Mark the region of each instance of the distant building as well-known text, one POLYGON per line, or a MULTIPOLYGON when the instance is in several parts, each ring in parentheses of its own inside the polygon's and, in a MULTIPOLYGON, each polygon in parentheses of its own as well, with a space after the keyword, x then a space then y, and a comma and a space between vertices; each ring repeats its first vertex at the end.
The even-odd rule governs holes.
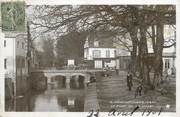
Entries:
POLYGON ((31 42, 29 42, 29 49, 28 48, 28 44, 27 33, 9 32, 4 32, 6 33, 2 33, 3 38, 3 49, 4 53, 3 55, 4 59, 3 66, 4 64, 5 83, 6 97, 9 98, 15 95, 16 96, 24 94, 28 89, 29 88, 28 81, 30 70, 38 67, 39 61, 38 63, 37 52, 33 47, 33 46, 31 42), (29 55, 28 56, 28 52, 29 50, 29 55), (29 65, 28 63, 29 60, 29 65))
POLYGON ((169 69, 171 73, 174 74, 176 73, 176 65, 175 67, 176 59, 176 53, 175 52, 169 53, 171 52, 167 53, 163 53, 163 71, 166 72, 167 72, 169 69))
POLYGON ((3 51, 4 45, 4 33, 1 32, 1 26, 0 29, 0 76, 1 78, 4 77, 4 60, 3 55, 4 57, 3 53, 4 55, 4 49, 3 51))
MULTIPOLYGON (((175 64, 176 60, 176 45, 174 45, 168 48, 163 48, 163 55, 162 53, 163 61, 163 72, 167 72, 168 68, 171 72, 171 73, 175 74, 176 68, 175 64)), ((175 26, 169 25, 164 25, 164 45, 167 46, 172 45, 176 39, 176 31, 174 27, 175 26)), ((149 53, 153 53, 153 49, 150 43, 149 44, 148 51, 149 53)))
POLYGON ((124 49, 120 48, 116 48, 116 69, 121 70, 125 70, 129 69, 130 61, 131 61, 130 52, 124 49))
POLYGON ((105 66, 111 67, 115 67, 116 65, 115 54, 116 56, 116 49, 117 48, 113 47, 113 43, 110 41, 112 40, 105 37, 102 37, 98 35, 99 36, 88 36, 86 39, 84 46, 84 59, 90 63, 91 63, 93 68, 101 69, 102 68, 107 67, 105 66))
MULTIPOLYGON (((176 72, 176 43, 175 45, 169 48, 164 48, 163 51, 163 71, 166 72, 167 72, 168 68, 170 70, 172 74, 175 74, 176 72)), ((170 45, 174 42, 171 40, 176 40, 176 29, 174 29, 174 26, 170 25, 165 25, 164 32, 165 36, 164 34, 165 42, 166 45, 170 45)))

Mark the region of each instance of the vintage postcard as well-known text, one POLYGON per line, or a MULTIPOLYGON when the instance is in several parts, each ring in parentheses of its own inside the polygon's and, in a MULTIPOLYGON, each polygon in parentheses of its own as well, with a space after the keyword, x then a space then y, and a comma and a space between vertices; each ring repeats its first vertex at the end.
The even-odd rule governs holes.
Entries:
POLYGON ((72 116, 95 117, 146 116, 178 117, 177 112, 179 108, 177 106, 178 84, 177 80, 178 66, 177 54, 178 50, 177 37, 178 21, 177 23, 178 6, 175 2, 162 4, 146 4, 140 3, 134 4, 115 3, 111 1, 112 4, 94 4, 87 2, 87 4, 56 3, 36 2, 30 1, 4 1, 0 2, 0 21, 1 25, 0 38, 0 52, 2 77, 0 82, 1 96, 0 100, 2 115, 0 112, 1 117, 22 116, 72 116), (57 113, 51 113, 45 114, 48 112, 59 112, 57 113), (21 112, 14 114, 9 112, 21 112), (41 112, 39 113, 28 113, 30 112, 41 112))

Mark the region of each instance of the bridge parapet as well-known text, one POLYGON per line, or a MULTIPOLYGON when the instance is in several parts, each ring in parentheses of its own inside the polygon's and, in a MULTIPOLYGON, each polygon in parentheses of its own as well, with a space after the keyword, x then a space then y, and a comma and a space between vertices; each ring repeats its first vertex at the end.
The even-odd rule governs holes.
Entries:
POLYGON ((51 83, 50 84, 54 81, 53 78, 65 78, 65 82, 67 87, 65 88, 69 89, 70 87, 70 82, 72 78, 76 78, 75 79, 77 82, 79 78, 80 80, 80 76, 83 76, 84 78, 83 82, 86 84, 87 83, 90 81, 90 78, 93 74, 96 78, 100 78, 102 75, 103 70, 38 70, 31 72, 34 74, 44 74, 44 75, 47 79, 47 83, 51 83), (61 77, 55 77, 57 76, 63 76, 61 77), (74 76, 76 77, 73 77, 74 76))
POLYGON ((93 70, 95 69, 91 70, 37 70, 39 69, 32 71, 33 72, 38 72, 51 73, 87 73, 91 72, 92 73, 102 71, 106 71, 104 70, 93 70))

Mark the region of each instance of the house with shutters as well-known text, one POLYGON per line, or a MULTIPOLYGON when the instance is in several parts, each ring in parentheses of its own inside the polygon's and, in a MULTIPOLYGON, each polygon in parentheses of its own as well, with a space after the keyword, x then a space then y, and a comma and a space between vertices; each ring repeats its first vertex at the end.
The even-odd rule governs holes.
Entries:
POLYGON ((113 68, 116 66, 116 59, 115 61, 116 53, 116 49, 113 45, 113 43, 112 39, 108 38, 109 37, 105 34, 102 34, 102 32, 98 32, 98 33, 91 35, 87 36, 84 46, 84 60, 88 62, 87 63, 91 65, 91 67, 97 69, 101 69, 107 66, 113 68))

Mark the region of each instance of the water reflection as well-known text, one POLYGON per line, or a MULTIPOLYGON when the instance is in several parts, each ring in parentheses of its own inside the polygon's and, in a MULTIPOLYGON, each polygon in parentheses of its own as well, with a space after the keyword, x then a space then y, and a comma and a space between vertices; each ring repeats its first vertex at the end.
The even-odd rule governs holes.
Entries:
POLYGON ((65 111, 76 112, 80 112, 84 111, 84 99, 85 95, 84 88, 84 78, 80 78, 76 79, 77 78, 72 78, 70 81, 70 89, 67 89, 66 86, 66 79, 64 78, 59 78, 55 77, 57 78, 52 79, 53 82, 49 84, 47 90, 43 92, 30 92, 26 94, 23 98, 21 98, 14 100, 10 100, 6 101, 6 108, 5 106, 6 111, 27 111, 50 112, 61 112, 65 111))
POLYGON ((70 80, 70 88, 75 89, 83 89, 85 86, 84 82, 84 78, 85 77, 81 76, 76 77, 78 76, 72 76, 72 78, 70 80))

